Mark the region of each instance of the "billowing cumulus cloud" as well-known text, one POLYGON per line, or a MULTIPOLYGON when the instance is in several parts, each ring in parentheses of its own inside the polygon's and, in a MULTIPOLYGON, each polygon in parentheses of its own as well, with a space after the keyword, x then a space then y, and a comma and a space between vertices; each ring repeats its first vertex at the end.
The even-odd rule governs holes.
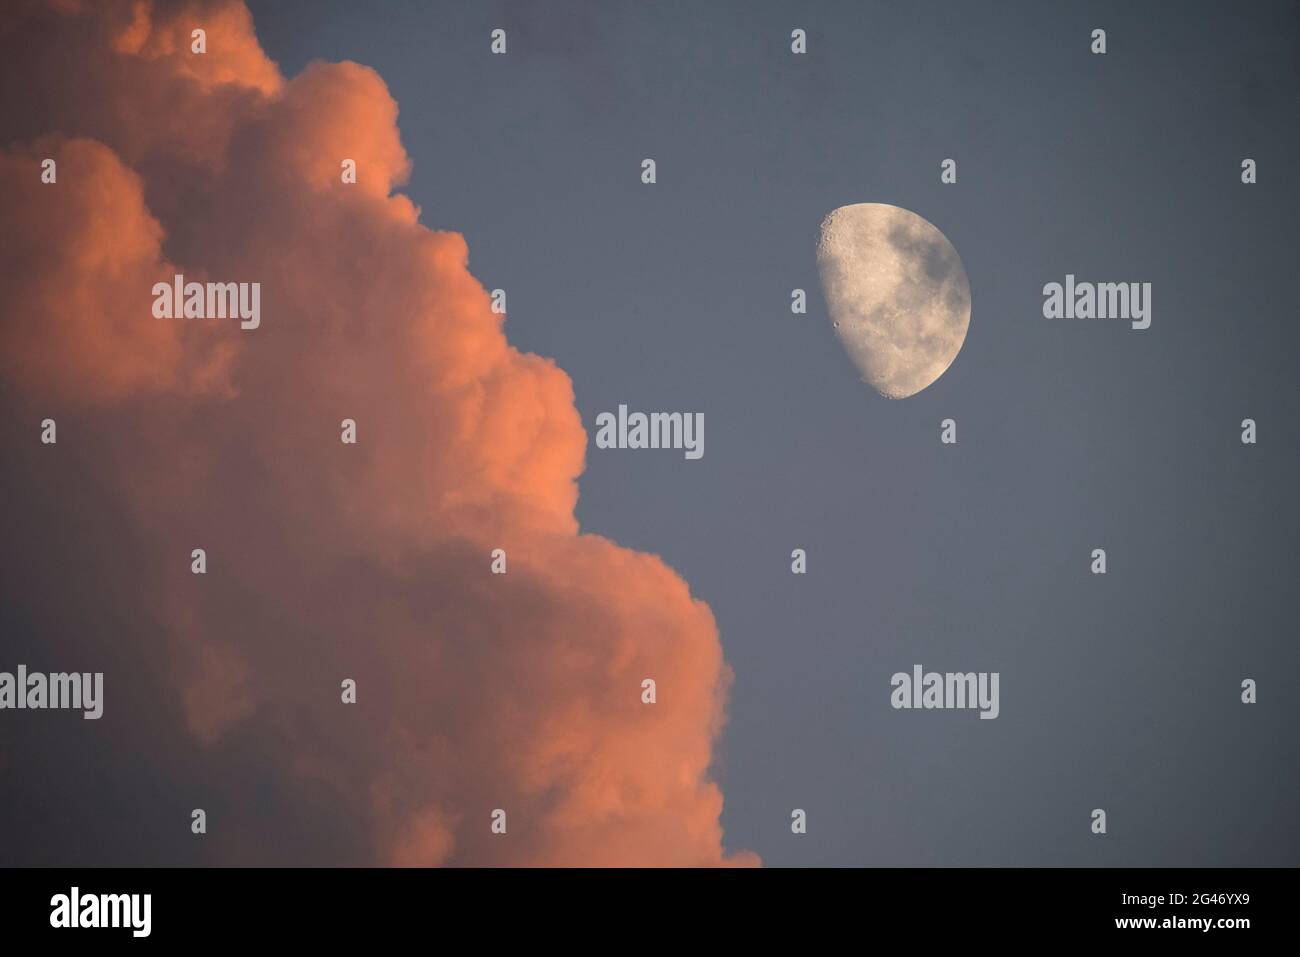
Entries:
MULTIPOLYGON (((397 131, 397 107, 377 73, 357 64, 315 64, 288 80, 262 52, 242 4, 59 3, 6 8, 0 28, 5 142, 0 155, 0 298, 7 493, 6 596, 33 640, 23 650, 58 671, 104 662, 106 707, 99 743, 131 782, 116 788, 188 823, 189 807, 210 808, 201 859, 224 863, 308 862, 430 864, 708 864, 753 862, 722 852, 721 794, 709 776, 729 678, 711 611, 663 561, 580 531, 573 515, 586 441, 568 377, 552 361, 513 349, 469 265, 464 238, 424 227, 412 202, 395 192, 411 167, 397 131), (232 319, 154 319, 151 286, 179 272, 189 281, 261 282, 261 327, 246 332, 232 319), (57 418, 59 444, 39 447, 39 421, 57 418), (508 574, 490 575, 491 549, 506 549, 508 574), (208 574, 190 574, 190 551, 206 549, 208 574), (643 678, 658 681, 658 703, 641 704, 643 678), (207 54, 189 53, 195 27, 207 30, 207 54), (357 704, 340 703, 342 679, 357 681, 357 704), (340 442, 341 420, 356 420, 358 443, 340 442), (356 160, 357 184, 339 182, 342 160, 356 160), (40 182, 43 159, 57 161, 57 183, 40 182), (507 811, 507 835, 489 829, 495 808, 507 811)), ((27 749, 3 763, 14 787, 50 774, 27 749)))

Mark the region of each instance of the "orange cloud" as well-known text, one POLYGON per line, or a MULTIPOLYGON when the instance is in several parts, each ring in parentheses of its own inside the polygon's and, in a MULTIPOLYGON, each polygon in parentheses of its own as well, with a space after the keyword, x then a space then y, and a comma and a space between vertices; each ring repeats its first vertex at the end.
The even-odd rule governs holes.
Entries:
POLYGON ((514 350, 468 266, 464 238, 422 226, 412 202, 391 192, 410 169, 396 126, 397 107, 378 74, 355 64, 314 64, 287 81, 261 51, 241 3, 152 4, 134 3, 23 5, 0 16, 4 84, 22 74, 28 101, 6 94, 0 106, 19 139, 0 154, 0 198, 10 222, 0 241, 4 388, 32 415, 45 408, 93 410, 101 440, 115 452, 88 465, 117 496, 155 561, 105 572, 166 637, 163 659, 123 646, 123 660, 163 672, 174 692, 146 705, 176 718, 229 772, 213 776, 234 835, 209 845, 223 863, 275 863, 275 837, 306 826, 295 813, 269 820, 239 768, 256 763, 293 808, 328 808, 361 834, 367 860, 398 864, 710 865, 756 861, 722 851, 721 794, 709 773, 730 679, 711 612, 664 562, 579 530, 573 514, 586 443, 569 378, 552 361, 514 350), (226 320, 153 319, 150 287, 178 272, 190 279, 262 283, 262 327, 250 332, 226 320), (208 575, 189 574, 190 548, 207 549, 208 575), (207 30, 208 54, 188 53, 191 26, 207 30), (40 160, 57 159, 58 183, 40 183, 40 160), (509 573, 491 575, 489 553, 506 549, 509 573), (341 419, 357 421, 357 445, 339 442, 341 419), (339 702, 341 679, 357 680, 357 704, 339 702), (657 680, 658 703, 641 704, 641 680, 657 680), (357 184, 340 183, 342 160, 356 160, 357 184), (507 834, 491 833, 490 813, 507 811, 507 834), (50 62, 81 64, 63 76, 50 62))

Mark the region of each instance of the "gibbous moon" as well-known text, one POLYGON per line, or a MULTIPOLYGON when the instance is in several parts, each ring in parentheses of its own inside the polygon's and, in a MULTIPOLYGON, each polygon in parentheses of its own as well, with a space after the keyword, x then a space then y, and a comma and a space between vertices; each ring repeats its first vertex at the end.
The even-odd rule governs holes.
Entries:
POLYGON ((835 332, 865 381, 885 397, 899 399, 914 395, 937 380, 952 363, 964 343, 969 323, 971 299, 968 279, 959 255, 943 234, 927 220, 907 210, 887 204, 855 204, 837 208, 824 218, 817 250, 818 269, 835 332))

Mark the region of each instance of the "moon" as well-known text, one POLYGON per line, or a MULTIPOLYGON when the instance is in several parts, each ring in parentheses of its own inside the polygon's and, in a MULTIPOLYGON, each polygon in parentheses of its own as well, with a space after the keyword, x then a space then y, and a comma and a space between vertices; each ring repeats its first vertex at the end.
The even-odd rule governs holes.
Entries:
POLYGON ((838 207, 823 219, 817 250, 818 270, 835 332, 865 382, 886 398, 899 399, 914 395, 936 381, 954 361, 965 340, 969 324, 971 300, 968 278, 958 253, 939 229, 917 214, 893 205, 864 203, 838 207))

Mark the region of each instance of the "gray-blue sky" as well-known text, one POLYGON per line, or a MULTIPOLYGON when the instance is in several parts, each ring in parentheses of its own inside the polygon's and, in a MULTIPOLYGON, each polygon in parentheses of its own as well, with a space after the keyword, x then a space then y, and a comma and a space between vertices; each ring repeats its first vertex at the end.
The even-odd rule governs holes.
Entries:
POLYGON ((707 455, 590 450, 578 511, 584 527, 663 555, 713 607, 736 679, 718 761, 728 846, 758 850, 769 864, 1296 864, 1295 617, 1297 427, 1294 294, 1296 11, 1290 4, 1073 5, 677 3, 387 4, 253 3, 260 40, 288 74, 314 58, 358 60, 379 70, 400 104, 402 137, 415 165, 409 188, 428 225, 464 232, 480 281, 508 289, 511 342, 555 358, 572 377, 585 425, 612 408, 704 411, 707 455), (973 289, 970 334, 956 362, 934 386, 903 402, 885 401, 859 382, 831 332, 816 280, 816 229, 828 210, 857 201, 903 205, 937 225, 960 252, 973 289), (931 669, 1001 671, 1002 716, 891 710, 888 676, 919 662, 931 669), (1153 283, 1153 326, 1043 319, 1041 288, 1065 277, 1153 283), (790 315, 791 288, 810 291, 809 316, 790 315), (1243 677, 1260 680, 1259 705, 1238 702, 1243 677), (1109 835, 1089 834, 1091 808, 1108 809, 1109 835), (1239 420, 1258 419, 1260 444, 1240 444, 1239 420), (488 54, 491 28, 508 30, 509 54, 488 54), (791 548, 808 549, 808 576, 789 573, 791 548), (1108 549, 1108 575, 1089 574, 1089 551, 1108 549), (790 835, 791 808, 808 809, 808 835, 790 835), (958 445, 939 445, 942 417, 957 419, 958 445), (1259 184, 1240 184, 1242 158, 1259 161, 1259 184), (793 27, 808 31, 808 55, 788 52, 793 27), (1108 30, 1107 55, 1088 52, 1093 27, 1108 30), (959 183, 940 185, 943 158, 959 161, 959 183), (640 184, 641 158, 657 160, 658 184, 640 184))

